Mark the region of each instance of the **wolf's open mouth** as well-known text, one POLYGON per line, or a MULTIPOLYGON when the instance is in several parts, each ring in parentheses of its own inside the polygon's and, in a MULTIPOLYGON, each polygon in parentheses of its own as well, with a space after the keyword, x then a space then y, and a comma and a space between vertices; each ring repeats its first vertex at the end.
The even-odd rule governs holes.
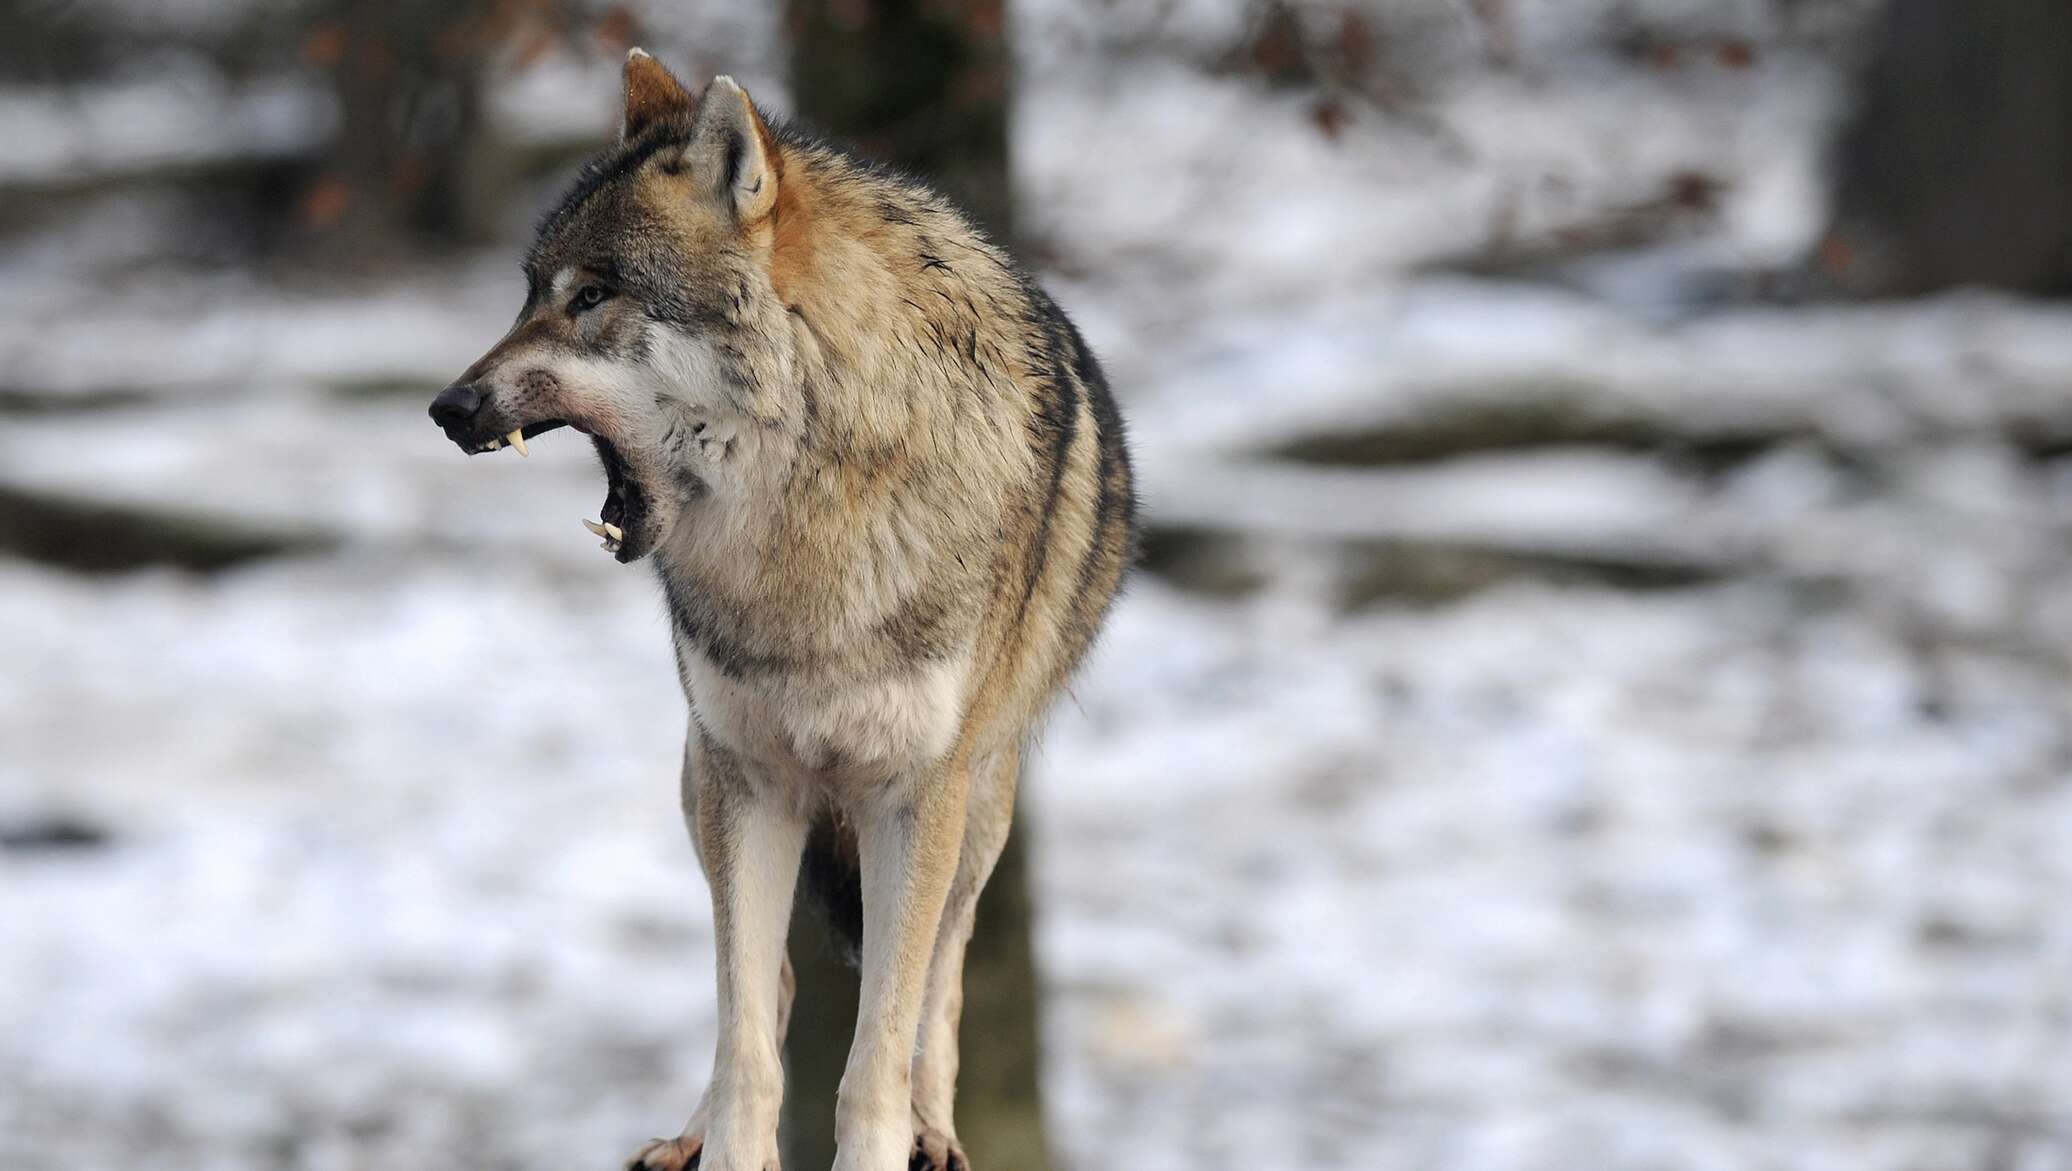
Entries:
POLYGON ((603 539, 603 548, 612 553, 622 562, 628 562, 645 553, 647 501, 613 444, 601 437, 591 436, 607 478, 607 495, 597 524, 585 520, 585 526, 603 539))
MULTIPOLYGON (((600 458, 607 480, 607 495, 597 521, 584 519, 583 525, 602 540, 602 547, 622 562, 630 562, 645 553, 646 499, 616 449, 608 440, 592 434, 592 440, 600 458)), ((473 449, 476 454, 496 451, 508 446, 516 448, 521 456, 529 456, 528 439, 564 427, 590 434, 585 428, 561 419, 549 419, 526 425, 484 442, 473 449)))

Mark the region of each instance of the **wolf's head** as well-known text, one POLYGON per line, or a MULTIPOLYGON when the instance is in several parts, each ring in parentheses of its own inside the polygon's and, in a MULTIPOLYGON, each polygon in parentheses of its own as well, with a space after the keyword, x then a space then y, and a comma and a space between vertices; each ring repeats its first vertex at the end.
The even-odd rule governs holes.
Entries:
POLYGON ((743 413, 764 370, 749 362, 743 331, 771 333, 767 253, 781 167, 776 141, 744 91, 726 77, 716 78, 696 100, 656 60, 636 48, 625 62, 625 117, 617 144, 594 159, 540 226, 524 264, 527 298, 509 332, 432 401, 430 414, 451 440, 471 455, 511 446, 526 454, 525 439, 567 425, 593 437, 609 486, 601 517, 592 527, 622 563, 642 557, 670 532, 684 502, 703 490, 694 456, 710 419, 743 413))

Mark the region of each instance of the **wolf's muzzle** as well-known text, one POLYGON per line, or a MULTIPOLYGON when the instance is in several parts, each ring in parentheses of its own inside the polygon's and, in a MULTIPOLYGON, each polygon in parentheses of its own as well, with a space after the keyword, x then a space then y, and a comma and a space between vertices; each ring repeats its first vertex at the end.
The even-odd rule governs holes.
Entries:
POLYGON ((431 419, 452 437, 469 426, 484 402, 484 397, 474 383, 456 383, 439 392, 430 405, 429 412, 431 419))

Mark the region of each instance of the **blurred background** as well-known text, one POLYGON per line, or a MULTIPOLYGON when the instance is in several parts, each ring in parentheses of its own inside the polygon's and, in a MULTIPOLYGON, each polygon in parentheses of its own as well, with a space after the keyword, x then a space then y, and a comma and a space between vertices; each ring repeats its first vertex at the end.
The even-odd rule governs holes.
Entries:
MULTIPOLYGON (((523 298, 516 256, 541 205, 616 128, 618 62, 638 42, 696 84, 714 72, 951 187, 1025 255, 1101 352, 1131 420, 1148 504, 1143 570, 1030 766, 1016 858, 983 917, 960 1120, 980 1171, 1022 1167, 2037 1171, 2072 1167, 2072 312, 2072 89, 2072 10, 2060 0, 797 0, 783 6, 691 0, 15 0, 0 11, 0 1158, 11 1169, 606 1168, 683 1121, 709 1071, 713 1007, 708 902, 675 809, 683 712, 651 576, 610 563, 578 524, 599 497, 587 444, 547 436, 528 459, 462 460, 423 417, 430 395, 497 338, 523 298)), ((805 937, 794 1100, 845 1043, 836 971, 805 937)))

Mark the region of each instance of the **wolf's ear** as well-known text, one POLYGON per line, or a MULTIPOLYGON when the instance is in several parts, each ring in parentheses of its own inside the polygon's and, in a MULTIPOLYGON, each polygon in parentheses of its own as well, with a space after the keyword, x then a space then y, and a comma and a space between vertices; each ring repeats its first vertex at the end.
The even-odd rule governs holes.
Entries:
POLYGON ((624 114, 621 131, 621 141, 630 140, 643 130, 672 115, 688 115, 692 109, 692 100, 687 90, 656 58, 637 47, 629 51, 623 68, 624 114))
POLYGON ((728 200, 738 221, 745 224, 759 220, 775 206, 781 167, 775 140, 747 93, 727 75, 715 76, 699 101, 698 119, 690 151, 698 158, 700 174, 711 175, 715 193, 728 200))

